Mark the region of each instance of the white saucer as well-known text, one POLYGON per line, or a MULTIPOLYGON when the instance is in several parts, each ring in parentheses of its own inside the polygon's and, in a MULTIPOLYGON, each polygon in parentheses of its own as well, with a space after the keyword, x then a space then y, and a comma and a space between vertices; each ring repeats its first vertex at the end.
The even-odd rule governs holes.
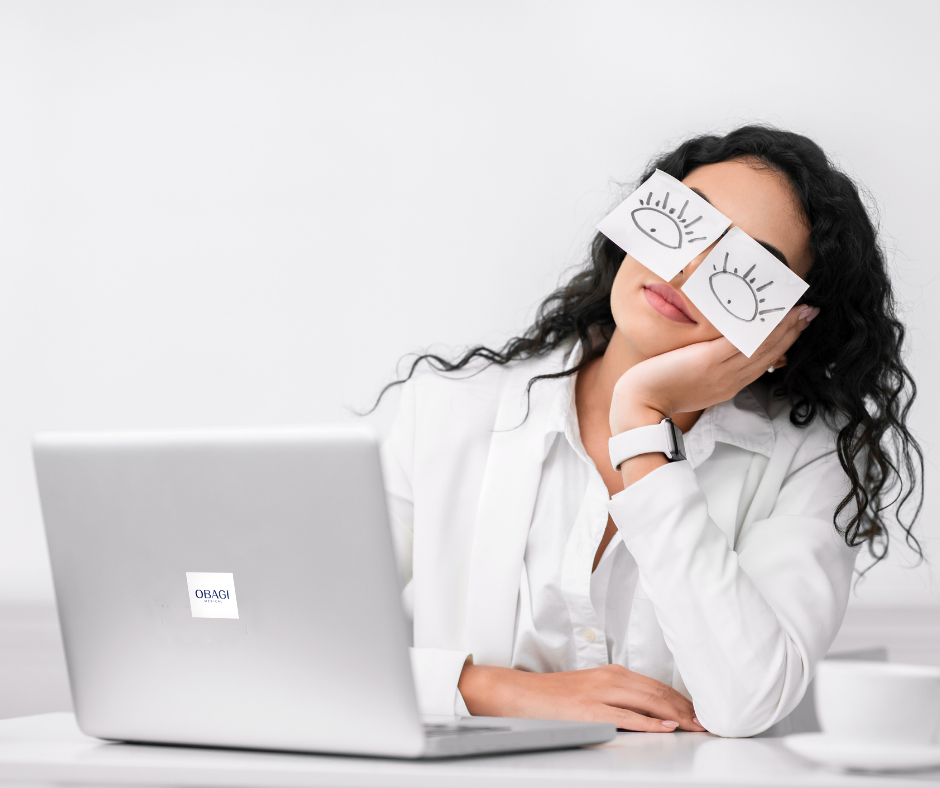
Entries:
POLYGON ((890 771, 921 770, 940 767, 940 744, 907 744, 899 742, 877 742, 842 739, 821 733, 804 733, 783 737, 782 742, 790 750, 810 760, 829 766, 847 769, 873 771, 890 771))

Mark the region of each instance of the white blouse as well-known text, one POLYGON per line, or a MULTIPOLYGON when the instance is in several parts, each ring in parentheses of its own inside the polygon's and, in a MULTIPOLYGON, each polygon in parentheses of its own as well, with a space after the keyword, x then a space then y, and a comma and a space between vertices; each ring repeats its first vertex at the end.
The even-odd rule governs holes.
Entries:
POLYGON ((857 550, 847 548, 832 524, 832 513, 849 484, 834 453, 833 432, 819 420, 804 430, 790 424, 786 403, 771 400, 762 385, 754 384, 730 401, 708 408, 685 437, 688 460, 660 467, 612 499, 579 438, 573 378, 536 382, 527 404, 524 388, 533 375, 557 371, 573 361, 569 351, 485 371, 467 378, 424 373, 403 387, 400 411, 382 451, 392 527, 405 585, 403 598, 414 624, 413 668, 421 710, 431 714, 466 713, 456 685, 466 660, 542 672, 589 668, 614 662, 673 686, 693 700, 698 718, 712 732, 731 736, 754 735, 784 718, 798 703, 842 622, 857 550), (609 513, 619 529, 593 575, 591 568, 609 513))
POLYGON ((629 667, 625 644, 631 606, 638 577, 638 567, 617 533, 606 549, 596 570, 592 573, 593 562, 608 521, 608 492, 601 475, 581 443, 575 400, 575 377, 570 377, 558 389, 548 418, 547 433, 550 447, 545 458, 523 561, 511 667, 536 672, 551 672, 591 668, 613 663, 629 667))

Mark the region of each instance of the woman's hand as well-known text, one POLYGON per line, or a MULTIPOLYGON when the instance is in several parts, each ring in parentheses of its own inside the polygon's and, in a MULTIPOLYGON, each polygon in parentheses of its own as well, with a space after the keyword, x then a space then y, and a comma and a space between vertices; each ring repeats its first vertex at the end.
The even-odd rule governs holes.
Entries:
POLYGON ((610 414, 610 427, 612 436, 635 427, 657 422, 676 413, 694 412, 730 399, 756 379, 772 365, 781 366, 785 361, 785 353, 820 310, 804 304, 793 308, 750 358, 739 351, 724 337, 683 347, 646 360, 629 369, 615 385, 610 414))
POLYGON ((513 669, 469 664, 464 667, 458 686, 470 713, 476 716, 492 716, 615 723, 618 728, 631 731, 671 732, 677 729, 696 731, 706 730, 695 720, 691 701, 668 685, 616 665, 566 672, 540 674, 513 669))

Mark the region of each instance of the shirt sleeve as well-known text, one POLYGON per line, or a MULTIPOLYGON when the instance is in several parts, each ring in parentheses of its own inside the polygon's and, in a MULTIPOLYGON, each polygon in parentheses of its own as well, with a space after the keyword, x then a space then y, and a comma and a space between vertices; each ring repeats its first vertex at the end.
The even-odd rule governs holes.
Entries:
MULTIPOLYGON (((415 396, 413 382, 408 380, 402 387, 399 408, 388 435, 382 445, 380 454, 390 527, 406 601, 412 577, 413 522, 414 506, 412 484, 414 461, 415 427, 415 396)), ((405 604, 410 616, 410 606, 405 604)))
POLYGON ((433 648, 412 648, 410 652, 419 710, 422 715, 470 716, 457 687, 460 675, 465 664, 472 663, 472 656, 467 652, 433 648))
POLYGON ((820 660, 824 657, 842 624, 857 551, 847 546, 833 527, 833 513, 846 488, 846 476, 836 457, 830 452, 814 458, 786 476, 770 515, 743 528, 735 548, 709 515, 706 499, 689 462, 675 462, 657 469, 612 498, 608 509, 640 571, 640 580, 651 601, 668 646, 693 701, 697 717, 710 732, 725 736, 751 736, 764 730, 791 712, 802 698, 820 660))
MULTIPOLYGON (((403 589, 402 602, 410 624, 413 620, 413 596, 412 567, 414 520, 414 505, 412 487, 414 461, 415 395, 413 381, 403 383, 399 410, 388 436, 382 445, 381 456, 390 526, 403 589)), ((419 710, 422 715, 470 716, 457 687, 464 665, 473 659, 468 652, 434 648, 410 648, 410 654, 419 710)))

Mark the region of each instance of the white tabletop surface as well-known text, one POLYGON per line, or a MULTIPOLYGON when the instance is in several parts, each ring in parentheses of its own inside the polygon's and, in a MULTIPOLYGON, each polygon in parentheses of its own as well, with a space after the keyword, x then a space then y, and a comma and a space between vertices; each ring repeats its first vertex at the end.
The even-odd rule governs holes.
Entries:
POLYGON ((54 713, 0 721, 0 781, 5 785, 81 783, 102 785, 279 786, 423 787, 578 786, 589 784, 622 784, 634 786, 817 786, 940 786, 940 771, 900 775, 843 774, 813 766, 787 751, 779 739, 723 739, 706 734, 689 733, 661 734, 625 733, 609 744, 585 749, 428 762, 105 743, 81 734, 71 713, 54 713))

